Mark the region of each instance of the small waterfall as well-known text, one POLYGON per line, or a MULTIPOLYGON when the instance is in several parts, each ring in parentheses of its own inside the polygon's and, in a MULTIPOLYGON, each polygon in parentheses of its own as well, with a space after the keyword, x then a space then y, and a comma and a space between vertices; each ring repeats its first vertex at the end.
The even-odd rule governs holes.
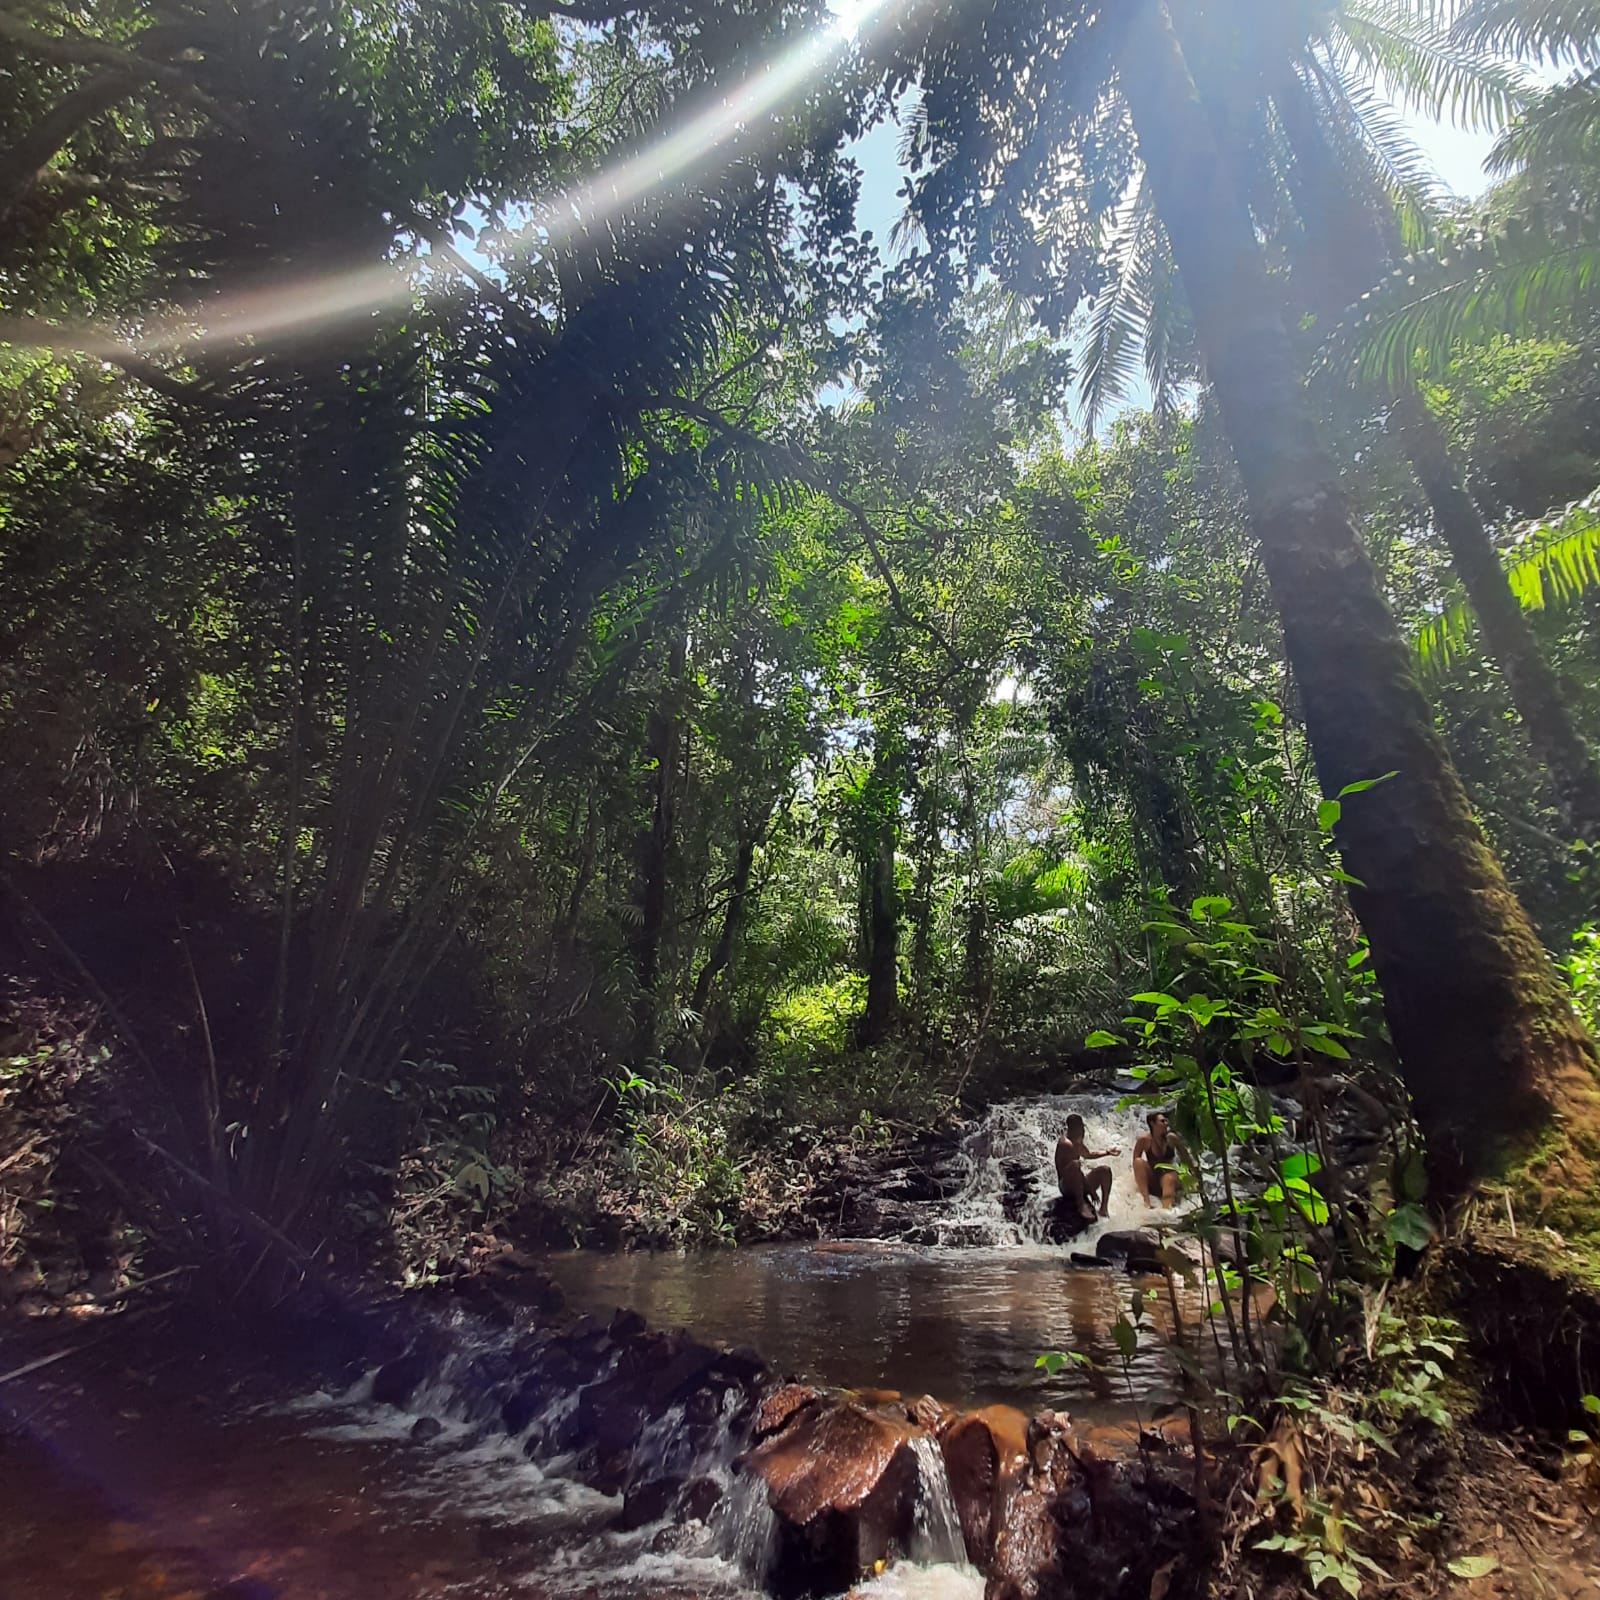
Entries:
POLYGON ((910 1552, 913 1561, 929 1565, 940 1564, 958 1565, 966 1562, 966 1548, 942 1452, 933 1438, 924 1434, 913 1439, 912 1448, 917 1460, 919 1484, 910 1552))
POLYGON ((727 1558, 756 1586, 762 1587, 771 1568, 777 1542, 778 1522, 769 1502, 766 1485, 758 1478, 740 1474, 719 1509, 716 1527, 718 1545, 727 1558))
POLYGON ((1119 1147, 1120 1153, 1086 1165, 1108 1165, 1114 1174, 1108 1218, 1095 1223, 1074 1241, 1074 1248, 1092 1251, 1101 1232, 1146 1226, 1151 1219, 1134 1183, 1131 1157, 1135 1141, 1146 1129, 1141 1109, 1117 1110, 1120 1094, 1100 1091, 1003 1103, 990 1108, 979 1125, 963 1139, 959 1157, 965 1180, 932 1223, 933 1242, 946 1246, 991 1247, 1046 1243, 1051 1208, 1060 1194, 1053 1155, 1069 1113, 1083 1116, 1090 1150, 1119 1147))

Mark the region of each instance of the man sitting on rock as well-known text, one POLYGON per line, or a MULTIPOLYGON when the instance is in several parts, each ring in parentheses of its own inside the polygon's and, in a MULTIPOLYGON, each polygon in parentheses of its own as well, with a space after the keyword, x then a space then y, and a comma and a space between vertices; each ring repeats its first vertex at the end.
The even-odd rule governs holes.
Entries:
POLYGON ((1133 1154, 1134 1181, 1148 1209, 1158 1194, 1165 1208, 1171 1209, 1178 1199, 1180 1188, 1179 1158, 1183 1153, 1182 1143, 1171 1133, 1167 1117, 1163 1112, 1153 1111, 1147 1114, 1148 1133, 1137 1140, 1133 1154))
POLYGON ((1059 1138, 1055 1152, 1055 1164, 1062 1196, 1078 1208, 1085 1221, 1093 1221, 1095 1217, 1094 1197, 1098 1194, 1100 1218, 1108 1217, 1113 1175, 1109 1167, 1103 1165, 1084 1173, 1082 1162, 1120 1154, 1120 1146, 1096 1152, 1087 1150, 1085 1123, 1079 1114, 1070 1114, 1067 1120, 1066 1130, 1059 1138))

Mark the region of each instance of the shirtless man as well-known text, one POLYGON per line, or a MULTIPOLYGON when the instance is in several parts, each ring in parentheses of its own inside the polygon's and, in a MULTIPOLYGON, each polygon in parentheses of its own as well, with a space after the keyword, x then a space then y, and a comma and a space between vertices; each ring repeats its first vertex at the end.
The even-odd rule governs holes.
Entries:
POLYGON ((1094 1220, 1094 1195, 1099 1194, 1099 1217, 1107 1217, 1113 1177, 1111 1168, 1104 1166, 1094 1168, 1085 1174, 1082 1162, 1120 1154, 1120 1146, 1096 1152, 1087 1150, 1085 1125, 1081 1115, 1073 1114, 1067 1118, 1066 1131, 1060 1136, 1055 1152, 1055 1162, 1061 1194, 1076 1205, 1086 1220, 1094 1220))
POLYGON ((1134 1181, 1147 1207, 1151 1209, 1158 1194, 1165 1208, 1173 1208, 1179 1196, 1180 1180, 1177 1162, 1182 1152, 1181 1142, 1171 1132, 1166 1114, 1153 1110, 1147 1116, 1148 1133, 1137 1140, 1133 1154, 1134 1181))

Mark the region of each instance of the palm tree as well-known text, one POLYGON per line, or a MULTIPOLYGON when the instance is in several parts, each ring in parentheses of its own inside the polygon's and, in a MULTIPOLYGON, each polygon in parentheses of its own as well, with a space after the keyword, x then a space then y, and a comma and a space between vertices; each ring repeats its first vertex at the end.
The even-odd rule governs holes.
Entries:
MULTIPOLYGON (((1352 0, 1320 36, 1265 28, 1219 40, 1216 17, 1193 3, 1173 8, 1188 56, 1206 63, 1207 106, 1249 182, 1258 224, 1286 242, 1295 296, 1322 325, 1329 324, 1386 272, 1407 238, 1431 227, 1433 206, 1423 160, 1386 108, 1385 96, 1399 96, 1432 113, 1500 120, 1520 101, 1523 85, 1501 57, 1452 39, 1445 22, 1407 0, 1352 0)), ((1504 572, 1493 538, 1436 419, 1412 382, 1401 382, 1391 398, 1391 416, 1433 512, 1433 524, 1469 597, 1489 657, 1499 668, 1533 749, 1547 770, 1569 823, 1580 838, 1600 838, 1600 772, 1504 572)), ((1083 395, 1090 418, 1131 376, 1141 347, 1156 409, 1163 409, 1182 330, 1170 252, 1145 181, 1141 180, 1113 249, 1113 275, 1090 320, 1083 395)))
POLYGON ((1466 47, 1508 50, 1551 65, 1576 64, 1573 75, 1534 98, 1498 141, 1487 164, 1503 178, 1487 215, 1401 264, 1389 281, 1376 288, 1332 344, 1332 361, 1373 381, 1399 386, 1444 363, 1457 343, 1502 333, 1520 337, 1567 331, 1600 308, 1600 0, 1467 0, 1451 32, 1466 47))
MULTIPOLYGON (((1072 285, 1048 280, 1079 267, 1089 250, 1080 233, 1108 211, 1134 167, 1123 142, 1132 133, 1186 294, 1196 341, 1237 460, 1325 792, 1395 772, 1378 794, 1347 803, 1337 829, 1355 906, 1370 939, 1395 1042, 1443 1177, 1459 1184, 1535 1141, 1558 1111, 1600 1121, 1592 1048, 1557 987, 1547 956, 1480 831, 1417 681, 1413 655, 1398 631, 1304 394, 1302 361, 1252 217, 1165 2, 1109 9, 1011 4, 940 11, 915 61, 929 105, 926 154, 935 164, 913 193, 930 240, 963 249, 967 267, 1014 268, 1046 287, 1040 304, 1066 306, 1072 285), (1027 210, 1086 189, 1049 256, 1018 239, 1027 210), (979 218, 962 209, 962 191, 992 199, 979 218)), ((1283 17, 1284 0, 1230 9, 1245 27, 1283 17)), ((1317 6, 1291 6, 1306 37, 1314 35, 1317 6)))

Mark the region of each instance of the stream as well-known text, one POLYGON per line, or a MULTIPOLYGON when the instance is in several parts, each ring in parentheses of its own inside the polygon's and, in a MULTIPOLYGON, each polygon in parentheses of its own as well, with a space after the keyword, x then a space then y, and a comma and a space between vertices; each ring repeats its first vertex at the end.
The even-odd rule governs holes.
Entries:
MULTIPOLYGON (((184 1372, 191 1389, 174 1401, 167 1381, 135 1371, 107 1392, 73 1382, 65 1366, 0 1394, 0 1600, 535 1600, 555 1596, 613 1600, 757 1600, 773 1514, 732 1467, 737 1444, 722 1427, 709 1444, 685 1445, 682 1408, 645 1427, 631 1484, 668 1471, 715 1485, 703 1518, 631 1517, 632 1501, 588 1487, 562 1472, 559 1401, 520 1433, 508 1434, 469 1383, 442 1375, 399 1408, 371 1402, 371 1374, 352 1389, 272 1401, 184 1372)), ((835 1241, 676 1255, 569 1253, 548 1262, 577 1309, 634 1308, 656 1328, 684 1327, 710 1345, 755 1347, 775 1371, 831 1385, 929 1394, 961 1408, 994 1404, 1069 1410, 1084 1433, 1129 1431, 1129 1383, 1142 1409, 1176 1394, 1176 1366, 1166 1349, 1171 1309, 1155 1297, 1131 1368, 1123 1374, 1108 1330, 1129 1300, 1123 1273, 1070 1265, 1065 1248, 1043 1243, 1057 1133, 1069 1108, 1087 1115, 1090 1148, 1122 1145, 1109 1228, 1149 1222, 1127 1169, 1139 1118, 1115 1111, 1111 1098, 998 1106, 963 1142, 944 1196, 905 1216, 903 1234, 952 1242, 835 1241), (1097 1364, 1049 1379, 1034 1366, 1039 1352, 1075 1348, 1097 1364)), ((927 1444, 912 1556, 851 1592, 879 1600, 977 1600, 984 1583, 966 1563, 938 1450, 927 1444)), ((468 1332, 462 1371, 499 1336, 468 1332)), ((1073 1247, 1092 1250, 1098 1226, 1073 1247)), ((1191 1290, 1185 1321, 1200 1310, 1191 1290)))

